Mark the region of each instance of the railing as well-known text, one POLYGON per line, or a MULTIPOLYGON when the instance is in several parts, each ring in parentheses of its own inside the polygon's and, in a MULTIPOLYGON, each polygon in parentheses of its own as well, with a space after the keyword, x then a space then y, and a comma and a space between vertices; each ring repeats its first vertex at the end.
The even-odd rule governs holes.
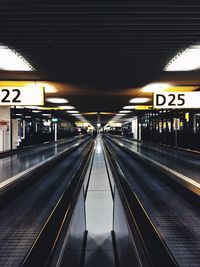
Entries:
POLYGON ((106 141, 104 141, 107 155, 113 174, 115 181, 114 208, 113 227, 115 246, 117 249, 117 254, 119 266, 127 267, 136 266, 156 266, 169 267, 178 266, 168 249, 160 235, 152 223, 141 203, 128 183, 115 158, 106 141))
POLYGON ((94 142, 92 142, 88 148, 86 153, 86 157, 81 162, 77 171, 72 178, 69 184, 45 224, 32 247, 21 266, 26 267, 30 267, 35 266, 39 267, 48 266, 59 266, 67 262, 68 266, 79 266, 82 256, 86 230, 85 225, 84 189, 84 178, 92 155, 92 151, 94 142))

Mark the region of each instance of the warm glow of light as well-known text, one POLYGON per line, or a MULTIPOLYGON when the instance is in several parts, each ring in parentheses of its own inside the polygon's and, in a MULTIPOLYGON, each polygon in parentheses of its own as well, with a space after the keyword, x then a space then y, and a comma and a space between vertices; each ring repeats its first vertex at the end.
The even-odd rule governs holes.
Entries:
POLYGON ((36 110, 31 111, 34 113, 40 113, 42 111, 36 110))
POLYGON ((149 98, 141 97, 137 97, 132 99, 128 102, 138 104, 149 102, 151 100, 149 98))
POLYGON ((1 70, 12 71, 32 71, 34 70, 32 66, 19 54, 15 51, 11 49, 4 45, 0 45, 0 68, 1 70))
POLYGON ((41 107, 38 109, 45 110, 70 110, 75 108, 71 106, 59 106, 57 107, 41 107))
POLYGON ((149 84, 144 87, 143 87, 141 91, 144 92, 149 92, 147 93, 151 92, 150 93, 154 92, 158 92, 163 91, 170 87, 172 85, 165 83, 151 83, 153 84, 149 84))
POLYGON ((71 110, 75 108, 72 106, 59 106, 58 108, 62 110, 71 110))
POLYGON ((69 111, 66 112, 72 114, 77 114, 75 115, 79 114, 79 111, 72 110, 74 111, 69 110, 69 111))
POLYGON ((50 84, 44 83, 36 82, 37 85, 42 86, 44 87, 45 93, 56 93, 57 91, 58 90, 54 87, 49 85, 50 84))
POLYGON ((68 103, 68 100, 67 100, 63 98, 55 98, 51 97, 53 98, 46 98, 46 102, 53 103, 61 104, 64 103, 68 103))
POLYGON ((123 109, 135 109, 135 106, 124 106, 123 109))
POLYGON ((97 115, 97 112, 84 112, 86 113, 81 113, 84 115, 97 115))
POLYGON ((113 112, 100 112, 101 115, 115 115, 115 113, 113 112))
POLYGON ((24 106, 25 108, 30 109, 38 109, 40 107, 36 106, 24 106))
POLYGON ((35 86, 44 87, 45 94, 46 93, 56 93, 57 91, 57 89, 53 86, 49 85, 48 82, 32 81, 0 81, 0 86, 13 87, 31 87, 35 86))
POLYGON ((167 71, 190 71, 195 70, 200 68, 200 45, 193 45, 189 47, 182 52, 178 53, 167 65, 164 70, 167 71))
POLYGON ((42 114, 42 116, 51 116, 51 114, 42 114))
POLYGON ((132 111, 126 110, 121 110, 123 111, 119 111, 119 113, 130 113, 132 111))

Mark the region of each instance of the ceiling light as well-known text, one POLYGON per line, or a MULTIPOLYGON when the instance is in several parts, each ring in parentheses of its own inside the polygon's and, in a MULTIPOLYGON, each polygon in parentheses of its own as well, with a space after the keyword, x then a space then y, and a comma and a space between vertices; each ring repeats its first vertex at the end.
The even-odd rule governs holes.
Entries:
POLYGON ((139 98, 141 97, 137 97, 132 99, 128 102, 133 103, 138 103, 136 104, 141 103, 145 103, 150 101, 150 99, 148 98, 141 98, 143 97, 139 98))
POLYGON ((132 111, 126 110, 121 110, 123 111, 119 111, 119 113, 130 113, 132 111))
POLYGON ((119 113, 114 116, 125 116, 127 114, 121 114, 119 113))
POLYGON ((34 113, 40 113, 42 111, 36 110, 31 111, 34 113))
POLYGON ((70 111, 72 110, 68 111, 67 112, 67 113, 74 114, 78 114, 80 112, 78 111, 74 111, 76 110, 70 111))
POLYGON ((64 103, 68 103, 68 100, 67 100, 63 98, 48 98, 47 97, 46 102, 55 103, 61 104, 64 103))
POLYGON ((25 108, 30 109, 38 109, 38 106, 25 106, 25 108))
POLYGON ((143 87, 141 91, 144 92, 150 92, 150 93, 163 91, 172 86, 170 84, 162 83, 151 83, 153 84, 149 84, 144 87, 143 87))
POLYGON ((75 108, 72 106, 60 106, 57 108, 65 110, 71 110, 75 108))
POLYGON ((33 67, 19 54, 16 51, 12 50, 6 46, 2 45, 0 45, 0 68, 1 70, 14 71, 33 71, 33 67))
POLYGON ((42 114, 42 116, 51 116, 51 114, 42 114))
POLYGON ((136 107, 134 106, 124 106, 123 109, 134 109, 136 107))
POLYGON ((57 91, 57 89, 55 87, 44 84, 45 85, 40 85, 44 87, 45 93, 56 93, 57 91))
POLYGON ((189 47, 181 53, 178 53, 167 65, 164 70, 167 71, 189 71, 193 70, 198 69, 200 68, 200 45, 193 45, 189 47))
POLYGON ((20 109, 24 109, 24 106, 12 106, 12 108, 20 109))

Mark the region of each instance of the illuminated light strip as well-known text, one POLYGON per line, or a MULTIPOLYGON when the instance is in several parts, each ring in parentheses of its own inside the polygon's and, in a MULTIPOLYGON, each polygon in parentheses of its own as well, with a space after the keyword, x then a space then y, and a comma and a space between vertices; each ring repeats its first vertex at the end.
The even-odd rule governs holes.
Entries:
POLYGON ((4 45, 0 45, 0 68, 1 70, 12 71, 33 71, 34 69, 20 54, 15 51, 4 45))
POLYGON ((190 71, 195 70, 200 68, 200 45, 193 45, 185 49, 182 53, 178 53, 167 65, 164 69, 166 71, 190 71))
MULTIPOLYGON (((67 110, 68 109, 66 105, 65 109, 64 106, 62 107, 39 107, 40 110, 67 110)), ((70 107, 69 110, 74 108, 75 107, 70 107)))
POLYGON ((153 92, 157 92, 164 91, 170 87, 171 87, 171 85, 166 83, 152 83, 150 84, 149 84, 145 86, 140 90, 143 92, 149 93, 153 92))

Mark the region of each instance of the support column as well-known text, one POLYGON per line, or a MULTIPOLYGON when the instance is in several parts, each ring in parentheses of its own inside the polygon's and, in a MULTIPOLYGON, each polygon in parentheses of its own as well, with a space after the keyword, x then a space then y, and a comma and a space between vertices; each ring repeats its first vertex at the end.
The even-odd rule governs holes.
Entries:
POLYGON ((54 141, 57 141, 57 122, 55 122, 54 127, 54 141))
POLYGON ((16 149, 18 147, 19 143, 19 138, 18 133, 19 129, 18 120, 16 119, 12 119, 12 149, 16 149))
POLYGON ((134 139, 138 139, 138 117, 136 116, 132 118, 134 119, 133 120, 131 124, 132 131, 133 137, 134 139))

